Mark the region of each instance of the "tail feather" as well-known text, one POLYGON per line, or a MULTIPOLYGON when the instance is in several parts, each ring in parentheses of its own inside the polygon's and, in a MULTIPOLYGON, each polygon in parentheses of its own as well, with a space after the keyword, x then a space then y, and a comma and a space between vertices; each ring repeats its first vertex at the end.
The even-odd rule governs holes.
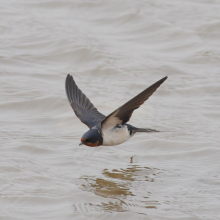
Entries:
POLYGON ((152 129, 142 128, 135 128, 135 132, 160 132, 160 131, 152 129))

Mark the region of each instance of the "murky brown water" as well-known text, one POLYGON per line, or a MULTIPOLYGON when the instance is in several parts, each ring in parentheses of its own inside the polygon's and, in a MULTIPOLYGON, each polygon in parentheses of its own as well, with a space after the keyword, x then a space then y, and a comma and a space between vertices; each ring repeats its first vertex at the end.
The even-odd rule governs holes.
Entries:
POLYGON ((215 0, 187 1, 180 0, 160 1, 116 1, 112 0, 102 1, 54 1, 50 0, 30 1, 25 0, 15 1, 0 1, 0 135, 0 220, 61 219, 103 219, 192 220, 209 220, 220 219, 220 95, 220 2, 215 0), (126 143, 118 146, 93 148, 78 146, 81 136, 88 129, 75 116, 66 98, 64 84, 67 73, 72 74, 78 85, 102 113, 107 115, 125 102, 156 81, 168 74, 168 79, 152 97, 134 114, 130 123, 138 127, 147 127, 171 132, 136 135, 126 143))

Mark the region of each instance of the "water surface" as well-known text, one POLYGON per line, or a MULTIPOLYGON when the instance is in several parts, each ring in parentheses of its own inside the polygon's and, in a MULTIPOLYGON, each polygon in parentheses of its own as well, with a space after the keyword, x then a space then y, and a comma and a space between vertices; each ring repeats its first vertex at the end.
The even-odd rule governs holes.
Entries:
POLYGON ((162 1, 117 1, 113 0, 101 1, 40 0, 36 1, 1 1, 0 6, 0 122, 1 146, 0 161, 0 220, 57 219, 106 219, 191 220, 211 220, 218 219, 220 215, 220 141, 219 137, 220 123, 220 41, 220 2, 215 0, 189 1, 178 0, 162 1), (93 148, 78 146, 81 136, 88 129, 74 114, 66 98, 64 84, 65 78, 68 73, 72 74, 77 84, 103 114, 107 115, 121 105, 156 81, 167 75, 168 79, 150 99, 134 113, 130 123, 138 127, 146 127, 170 132, 136 135, 127 142, 118 146, 93 148))

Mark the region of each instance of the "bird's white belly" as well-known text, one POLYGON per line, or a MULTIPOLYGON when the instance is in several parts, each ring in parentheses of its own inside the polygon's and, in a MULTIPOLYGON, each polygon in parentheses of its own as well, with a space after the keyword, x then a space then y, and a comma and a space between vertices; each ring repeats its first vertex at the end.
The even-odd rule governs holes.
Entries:
POLYGON ((103 141, 103 145, 108 146, 117 145, 122 143, 126 141, 130 138, 130 134, 126 126, 119 127, 121 128, 115 127, 115 128, 111 130, 103 129, 102 131, 103 141))

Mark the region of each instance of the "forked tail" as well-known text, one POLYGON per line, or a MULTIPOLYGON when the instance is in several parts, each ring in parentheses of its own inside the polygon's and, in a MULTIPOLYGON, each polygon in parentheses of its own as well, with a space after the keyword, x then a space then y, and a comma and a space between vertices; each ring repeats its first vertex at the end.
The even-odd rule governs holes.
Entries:
POLYGON ((135 128, 134 131, 137 132, 160 132, 160 131, 152 129, 142 128, 135 128))
POLYGON ((143 128, 139 128, 133 127, 133 131, 136 133, 137 132, 177 132, 175 131, 160 131, 152 129, 143 128))

